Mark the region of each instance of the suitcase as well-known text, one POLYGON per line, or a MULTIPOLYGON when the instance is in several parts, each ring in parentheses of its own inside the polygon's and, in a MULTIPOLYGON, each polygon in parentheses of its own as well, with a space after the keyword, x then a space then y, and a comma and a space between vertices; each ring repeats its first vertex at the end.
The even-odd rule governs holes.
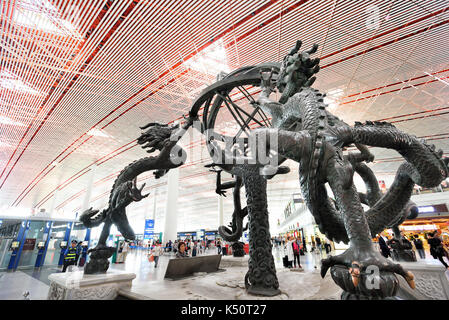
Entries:
POLYGON ((288 256, 284 256, 283 259, 283 265, 284 267, 288 267, 288 256))
POLYGON ((292 261, 288 261, 288 256, 286 256, 288 255, 284 256, 283 261, 283 266, 287 268, 292 266, 292 261))
POLYGON ((79 266, 81 267, 84 266, 85 262, 86 259, 83 257, 81 257, 79 261, 78 267, 79 266))

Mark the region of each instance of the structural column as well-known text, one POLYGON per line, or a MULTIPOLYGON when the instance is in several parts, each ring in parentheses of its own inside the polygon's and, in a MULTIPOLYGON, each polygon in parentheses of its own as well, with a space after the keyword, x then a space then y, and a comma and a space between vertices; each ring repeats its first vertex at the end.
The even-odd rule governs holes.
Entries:
MULTIPOLYGON (((85 195, 81 209, 81 213, 90 208, 90 203, 96 171, 98 166, 95 163, 90 169, 85 195)), ((88 246, 90 246, 90 239, 91 229, 86 227, 86 231, 84 235, 84 241, 88 241, 88 246)), ((87 261, 87 253, 88 247, 83 247, 82 254, 81 254, 83 258, 87 261)), ((79 234, 76 235, 80 238, 82 236, 79 234)))
POLYGON ((56 213, 54 213, 55 207, 59 197, 59 189, 58 189, 54 192, 52 201, 50 206, 49 213, 50 216, 55 217, 56 215, 56 213))
POLYGON ((222 226, 224 225, 223 212, 223 196, 219 196, 218 199, 218 207, 219 217, 218 226, 222 226))
POLYGON ((154 226, 155 228, 156 223, 155 219, 156 215, 157 203, 157 188, 155 188, 153 192, 150 193, 153 195, 153 202, 148 201, 145 211, 144 220, 145 218, 145 221, 144 240, 147 240, 154 241, 154 228, 153 231, 153 235, 151 238, 147 238, 146 230, 147 226, 146 221, 150 219, 151 220, 153 220, 154 226))
POLYGON ((165 223, 163 237, 163 244, 170 240, 174 241, 177 237, 178 204, 179 182, 179 168, 169 170, 167 174, 167 198, 165 219, 165 223))
POLYGON ((153 211, 152 215, 147 215, 150 216, 151 216, 154 221, 155 221, 157 206, 157 188, 155 188, 154 192, 153 211))
POLYGON ((82 208, 81 212, 83 212, 89 208, 90 208, 89 204, 91 199, 92 192, 94 180, 95 172, 96 174, 97 165, 93 165, 91 168, 88 180, 87 187, 85 195, 83 202, 82 208))

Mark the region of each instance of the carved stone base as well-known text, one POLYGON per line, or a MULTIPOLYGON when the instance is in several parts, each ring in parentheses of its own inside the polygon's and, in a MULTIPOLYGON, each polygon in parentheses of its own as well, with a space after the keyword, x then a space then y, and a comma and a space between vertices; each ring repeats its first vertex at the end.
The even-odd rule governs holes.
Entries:
POLYGON ((411 262, 416 262, 417 260, 416 255, 414 251, 409 249, 402 250, 398 249, 394 249, 390 252, 392 253, 392 259, 396 261, 411 262))
MULTIPOLYGON (((390 274, 389 276, 397 278, 397 284, 396 288, 385 287, 381 281, 381 286, 382 290, 366 290, 363 285, 365 282, 363 275, 357 290, 353 286, 349 274, 343 267, 333 267, 332 276, 336 283, 341 287, 345 289, 341 296, 341 300, 440 300, 449 300, 449 272, 441 265, 423 262, 401 262, 401 265, 407 270, 413 272, 415 279, 415 289, 411 289, 403 277, 390 274)), ((384 273, 381 278, 385 277, 388 273, 384 273)))
POLYGON ((397 294, 399 287, 399 281, 394 273, 380 271, 379 277, 371 277, 371 274, 362 272, 360 278, 359 283, 357 287, 354 286, 352 279, 347 267, 338 265, 331 267, 331 275, 336 284, 344 290, 341 296, 341 300, 381 300, 393 297, 397 294))
POLYGON ((404 279, 399 276, 400 284, 400 290, 397 295, 403 299, 418 300, 449 300, 449 272, 443 266, 438 263, 429 263, 420 261, 418 262, 402 262, 401 264, 405 269, 410 271, 414 274, 416 287, 414 290, 408 287, 404 279))
POLYGON ((133 273, 129 273, 117 271, 109 272, 105 274, 93 275, 87 275, 80 271, 74 271, 76 272, 57 273, 49 275, 50 285, 47 300, 112 300, 117 297, 119 290, 129 290, 132 285, 132 280, 137 276, 133 273))
POLYGON ((220 268, 225 268, 223 269, 234 267, 248 267, 248 263, 249 257, 250 256, 246 255, 242 257, 227 256, 223 256, 220 263, 220 268))

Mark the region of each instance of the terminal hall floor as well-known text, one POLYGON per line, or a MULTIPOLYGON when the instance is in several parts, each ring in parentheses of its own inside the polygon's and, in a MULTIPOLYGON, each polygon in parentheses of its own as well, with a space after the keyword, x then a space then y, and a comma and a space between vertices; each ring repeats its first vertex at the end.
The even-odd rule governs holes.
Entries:
MULTIPOLYGON (((254 299, 256 298, 245 293, 243 282, 244 276, 247 270, 247 266, 234 266, 229 268, 224 272, 203 275, 176 281, 164 280, 164 276, 169 259, 175 256, 171 253, 166 253, 161 257, 157 268, 147 258, 146 250, 133 250, 128 255, 124 264, 112 264, 109 270, 117 270, 135 273, 136 277, 133 281, 130 296, 142 299, 216 299, 220 300, 245 299, 254 299)), ((326 253, 319 254, 307 252, 301 259, 302 269, 288 269, 283 266, 282 258, 285 254, 284 250, 279 248, 273 248, 273 254, 282 293, 276 298, 281 299, 339 299, 341 289, 334 284, 329 274, 322 280, 319 274, 320 266, 320 259, 326 257, 326 253)), ((17 300, 24 299, 23 293, 29 291, 29 300, 46 300, 50 283, 48 279, 49 274, 61 272, 61 267, 47 267, 39 270, 31 269, 19 269, 14 272, 0 272, 0 300, 17 300)), ((431 265, 438 265, 439 261, 427 256, 424 262, 431 265)), ((216 250, 206 250, 205 254, 217 254, 216 250)), ((222 258, 223 262, 231 257, 227 256, 222 258)), ((337 251, 330 254, 334 255, 342 253, 337 251)), ((74 267, 79 270, 83 268, 74 267)))

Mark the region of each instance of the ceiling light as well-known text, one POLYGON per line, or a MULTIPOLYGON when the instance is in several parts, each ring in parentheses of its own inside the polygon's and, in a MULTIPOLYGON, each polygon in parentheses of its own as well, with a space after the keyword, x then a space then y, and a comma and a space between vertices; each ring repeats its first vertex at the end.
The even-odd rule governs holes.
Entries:
POLYGON ((0 72, 0 87, 6 89, 23 93, 28 93, 34 95, 40 95, 41 93, 30 85, 21 80, 19 77, 8 71, 4 70, 0 72))
POLYGON ((185 66, 192 69, 206 74, 215 76, 221 72, 230 72, 226 52, 223 41, 221 39, 214 42, 214 43, 191 58, 184 62, 185 66))
MULTIPOLYGON (((23 26, 24 26, 45 32, 66 36, 81 38, 81 36, 74 25, 67 20, 63 19, 62 18, 60 13, 56 7, 46 0, 19 0, 15 7, 13 18, 14 22, 23 26)), ((77 12, 76 7, 72 6, 72 12, 77 12)))
POLYGON ((87 134, 93 136, 109 138, 111 137, 103 130, 97 128, 93 128, 89 130, 87 134))
POLYGON ((333 89, 329 91, 328 90, 327 96, 332 98, 336 98, 342 96, 343 94, 343 89, 339 88, 334 88, 336 89, 333 89))
POLYGON ((335 110, 335 109, 340 105, 336 102, 343 96, 344 92, 342 88, 334 88, 336 89, 331 89, 326 95, 324 99, 324 101, 328 106, 328 110, 331 111, 335 110))
POLYGON ((427 72, 423 72, 426 74, 441 82, 447 86, 449 85, 449 83, 434 75, 427 72))
POLYGON ((0 124, 10 125, 19 126, 24 126, 26 125, 22 123, 14 120, 5 116, 0 116, 0 124))

